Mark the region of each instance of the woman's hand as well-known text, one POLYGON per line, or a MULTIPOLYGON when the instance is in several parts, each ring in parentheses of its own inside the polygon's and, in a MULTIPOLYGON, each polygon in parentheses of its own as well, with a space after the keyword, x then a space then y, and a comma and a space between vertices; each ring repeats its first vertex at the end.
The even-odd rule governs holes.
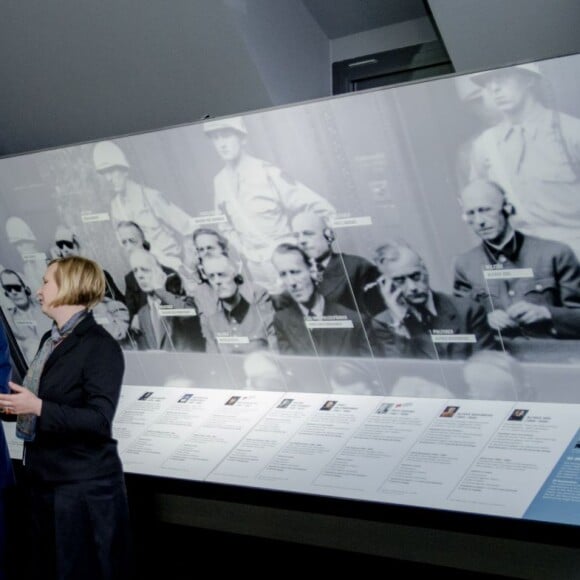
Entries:
POLYGON ((20 415, 21 414, 32 414, 40 416, 42 407, 42 400, 26 388, 13 382, 9 382, 9 386, 12 392, 11 394, 0 394, 0 408, 4 413, 20 415))

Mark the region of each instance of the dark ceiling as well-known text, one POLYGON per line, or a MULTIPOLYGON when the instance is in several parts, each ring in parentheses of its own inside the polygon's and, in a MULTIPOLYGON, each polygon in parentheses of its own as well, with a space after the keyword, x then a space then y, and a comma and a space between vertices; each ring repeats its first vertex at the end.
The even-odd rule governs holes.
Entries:
POLYGON ((427 16, 424 0, 301 0, 330 40, 344 36, 427 16))

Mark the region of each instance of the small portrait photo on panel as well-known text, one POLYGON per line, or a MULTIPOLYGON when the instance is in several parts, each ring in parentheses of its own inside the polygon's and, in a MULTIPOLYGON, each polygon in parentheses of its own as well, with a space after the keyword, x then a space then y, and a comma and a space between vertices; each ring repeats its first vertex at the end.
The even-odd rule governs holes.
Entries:
POLYGON ((515 409, 512 413, 508 419, 510 421, 522 421, 526 415, 527 415, 528 411, 527 409, 515 409))
POLYGON ((337 401, 335 400, 328 400, 322 405, 323 406, 319 409, 323 411, 328 411, 330 410, 336 405, 337 401))
POLYGON ((440 415, 440 417, 452 417, 455 415, 459 408, 459 406, 447 406, 440 415))
POLYGON ((376 413, 379 414, 385 414, 393 407, 393 403, 382 403, 377 409, 376 413))

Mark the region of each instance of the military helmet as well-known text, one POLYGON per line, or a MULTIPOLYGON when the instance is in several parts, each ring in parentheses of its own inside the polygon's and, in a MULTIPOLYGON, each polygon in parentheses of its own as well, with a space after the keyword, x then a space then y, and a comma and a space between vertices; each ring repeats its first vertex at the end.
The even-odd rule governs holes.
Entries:
POLYGON ((537 64, 535 63, 525 63, 506 68, 483 71, 470 75, 470 79, 479 86, 483 86, 487 81, 487 80, 499 72, 512 70, 521 71, 528 75, 532 75, 536 80, 541 78, 542 74, 537 64))
POLYGON ((96 171, 101 171, 118 167, 129 169, 129 164, 127 159, 121 148, 111 141, 103 141, 96 144, 93 150, 93 160, 96 171))
POLYGON ((246 136, 248 133, 245 123, 242 117, 231 117, 229 118, 219 119, 205 122, 203 126, 204 133, 208 134, 214 131, 223 130, 233 130, 246 136))
POLYGON ((14 244, 23 241, 36 241, 36 237, 26 222, 20 218, 15 216, 12 216, 7 219, 5 226, 9 243, 14 244))
POLYGON ((74 232, 68 227, 63 225, 59 225, 56 229, 55 236, 55 241, 69 241, 73 243, 77 242, 74 232))

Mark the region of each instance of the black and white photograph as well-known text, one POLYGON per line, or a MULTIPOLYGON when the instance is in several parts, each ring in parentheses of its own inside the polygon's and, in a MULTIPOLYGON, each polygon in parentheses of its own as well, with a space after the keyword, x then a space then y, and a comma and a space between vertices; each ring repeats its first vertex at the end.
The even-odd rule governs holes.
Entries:
POLYGON ((574 55, 272 109, 5 158, 0 161, 4 241, 0 250, 0 304, 25 360, 30 361, 47 326, 36 296, 48 260, 75 254, 96 260, 104 268, 108 290, 94 317, 120 344, 127 360, 127 384, 413 397, 580 402, 575 380, 580 360, 580 82, 576 73, 580 58, 574 55))

